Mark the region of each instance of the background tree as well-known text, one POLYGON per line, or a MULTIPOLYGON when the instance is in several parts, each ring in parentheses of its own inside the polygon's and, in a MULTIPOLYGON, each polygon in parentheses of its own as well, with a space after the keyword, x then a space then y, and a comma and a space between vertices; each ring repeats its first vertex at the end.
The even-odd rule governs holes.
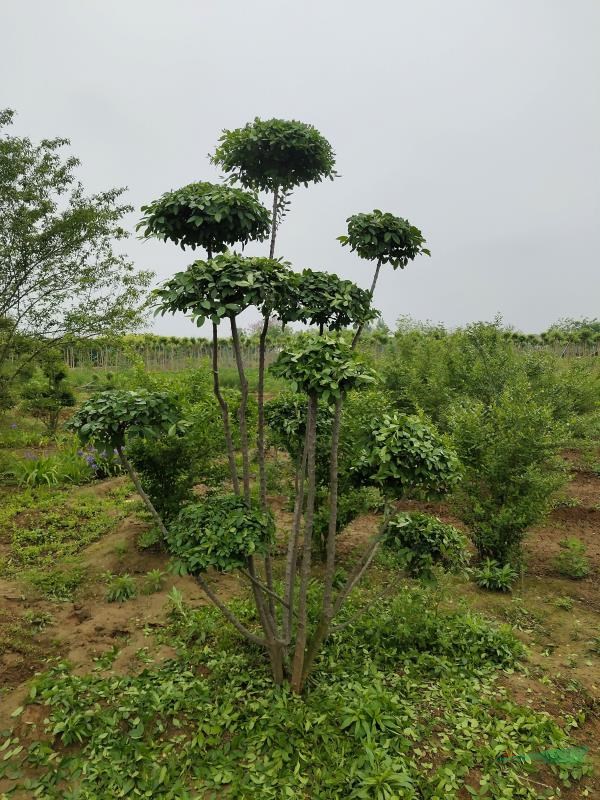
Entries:
MULTIPOLYGON (((120 202, 125 189, 112 189, 88 196, 74 174, 79 164, 77 158, 63 155, 63 148, 69 144, 68 139, 46 139, 35 145, 30 139, 4 133, 0 139, 0 321, 0 373, 5 390, 27 365, 45 351, 70 338, 85 338, 126 331, 139 325, 142 319, 141 306, 152 273, 135 271, 130 261, 114 251, 114 243, 128 237, 121 220, 133 208, 120 202)), ((0 111, 0 127, 4 128, 12 123, 14 111, 0 111)))
POLYGON ((33 381, 27 384, 22 392, 25 408, 31 415, 43 421, 50 435, 54 436, 57 430, 61 411, 65 408, 75 406, 75 396, 67 382, 68 372, 60 351, 53 350, 40 354, 40 366, 44 377, 42 381, 33 381))

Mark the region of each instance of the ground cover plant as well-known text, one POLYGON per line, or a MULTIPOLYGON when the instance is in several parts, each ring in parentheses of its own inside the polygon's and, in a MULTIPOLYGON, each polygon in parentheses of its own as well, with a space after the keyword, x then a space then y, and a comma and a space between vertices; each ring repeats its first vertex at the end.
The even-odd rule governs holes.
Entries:
MULTIPOLYGON (((578 722, 567 717, 564 727, 511 701, 497 683, 498 669, 511 667, 522 654, 521 644, 506 628, 497 628, 467 612, 439 613, 422 590, 404 590, 395 600, 377 603, 373 614, 351 621, 358 608, 351 602, 347 608, 351 624, 334 637, 327 666, 314 674, 308 694, 301 699, 289 689, 273 687, 257 659, 258 653, 235 633, 223 629, 217 610, 192 611, 180 598, 174 603, 170 626, 161 636, 177 648, 178 656, 158 667, 149 665, 133 678, 110 674, 110 664, 92 675, 76 676, 61 662, 34 682, 30 700, 46 707, 45 737, 22 750, 18 737, 8 738, 2 770, 20 783, 23 768, 35 764, 37 774, 20 785, 47 798, 125 794, 158 798, 226 796, 236 798, 292 796, 318 798, 460 798, 466 785, 473 796, 538 798, 535 753, 570 748, 569 728, 578 722)), ((554 785, 566 784, 590 770, 582 757, 553 768, 548 779, 554 785)), ((260 625, 250 603, 238 601, 236 610, 252 625, 260 625)))

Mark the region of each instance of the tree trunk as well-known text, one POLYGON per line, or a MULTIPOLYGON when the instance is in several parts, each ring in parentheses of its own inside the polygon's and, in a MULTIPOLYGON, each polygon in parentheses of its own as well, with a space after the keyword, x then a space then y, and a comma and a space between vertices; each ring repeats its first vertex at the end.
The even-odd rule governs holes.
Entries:
POLYGON ((274 258, 277 227, 278 199, 279 189, 276 185, 274 192, 272 211, 272 219, 271 232, 270 249, 269 256, 271 259, 274 258))
POLYGON ((317 397, 314 393, 309 396, 307 422, 307 458, 308 492, 304 524, 302 565, 298 609, 298 622, 292 668, 291 687, 296 693, 300 693, 303 687, 303 671, 307 636, 308 618, 307 597, 311 568, 312 534, 316 489, 315 461, 316 451, 316 433, 317 397))
POLYGON ((284 610, 283 635, 284 642, 291 642, 291 633, 293 617, 295 580, 300 526, 304 502, 304 488, 308 450, 307 445, 308 428, 306 429, 302 455, 297 462, 295 480, 295 500, 292 529, 288 543, 286 562, 284 589, 284 596, 287 606, 284 610))
MULTIPOLYGON (((378 260, 376 268, 370 289, 369 294, 371 301, 372 301, 380 270, 381 266, 381 260, 378 260)), ((364 323, 359 325, 356 331, 352 341, 351 348, 354 349, 361 335, 362 331, 364 327, 364 323)))
POLYGON ((303 670, 302 685, 308 676, 322 644, 329 634, 332 619, 334 615, 333 598, 333 586, 335 571, 338 495, 338 470, 339 438, 343 397, 339 397, 336 402, 332 427, 330 462, 329 509, 329 519, 326 549, 326 562, 321 616, 316 630, 308 646, 303 670))
POLYGON ((117 445, 116 449, 120 460, 123 466, 129 475, 135 487, 143 502, 165 539, 168 536, 168 532, 162 520, 142 486, 138 475, 124 453, 121 445, 117 445))
POLYGON ((250 477, 249 450, 246 413, 248 397, 248 382, 245 375, 238 331, 235 317, 230 318, 232 335, 236 364, 240 383, 241 397, 239 411, 239 417, 240 435, 242 454, 244 499, 248 504, 250 501, 250 477))
POLYGON ((229 410, 228 405, 223 396, 220 389, 218 365, 218 344, 217 325, 213 322, 213 346, 212 351, 213 391, 220 405, 226 443, 230 472, 234 494, 240 495, 240 489, 230 424, 229 419, 229 410))

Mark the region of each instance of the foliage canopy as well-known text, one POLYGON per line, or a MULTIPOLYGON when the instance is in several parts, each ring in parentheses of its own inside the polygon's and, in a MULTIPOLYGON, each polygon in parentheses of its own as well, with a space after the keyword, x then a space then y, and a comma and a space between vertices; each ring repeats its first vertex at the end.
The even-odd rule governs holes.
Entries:
POLYGON ((376 209, 370 213, 360 213, 347 218, 348 233, 337 238, 344 246, 348 245, 360 258, 376 261, 382 264, 390 263, 394 269, 404 267, 419 254, 430 255, 430 251, 424 246, 426 242, 420 230, 404 219, 376 209))
POLYGON ((329 143, 314 126, 299 121, 278 119, 262 120, 258 118, 241 128, 224 131, 212 160, 244 186, 265 191, 273 191, 278 188, 287 191, 297 186, 334 178, 335 155, 329 143))
POLYGON ((197 182, 166 193, 151 203, 141 207, 144 215, 137 228, 142 230, 145 237, 154 237, 172 241, 183 249, 201 246, 211 253, 222 252, 230 245, 238 243, 245 244, 251 240, 264 240, 270 231, 270 215, 253 194, 233 187, 203 182, 197 182))
POLYGON ((82 443, 97 442, 116 448, 124 446, 126 434, 150 437, 177 424, 179 417, 179 410, 173 395, 168 392, 151 392, 144 390, 112 390, 97 394, 85 402, 69 422, 68 427, 77 434, 82 443))

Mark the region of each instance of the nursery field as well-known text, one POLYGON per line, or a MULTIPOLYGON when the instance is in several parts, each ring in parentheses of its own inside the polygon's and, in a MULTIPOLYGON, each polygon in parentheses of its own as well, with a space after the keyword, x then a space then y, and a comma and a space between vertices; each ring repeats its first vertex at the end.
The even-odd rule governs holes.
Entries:
MULTIPOLYGON (((56 437, 49 436, 43 424, 19 406, 3 415, 1 426, 3 478, 0 518, 0 728, 3 732, 0 790, 8 798, 209 797, 405 798, 596 797, 600 791, 600 456, 592 420, 566 437, 559 456, 565 472, 547 514, 525 535, 522 562, 507 591, 490 591, 467 570, 436 570, 426 577, 410 567, 405 551, 383 546, 349 602, 301 698, 284 687, 273 686, 262 653, 225 622, 191 574, 178 574, 128 476, 108 454, 80 445, 63 425, 74 409, 63 410, 56 437), (566 539, 581 543, 576 554, 564 550, 566 539)), ((111 386, 185 387, 203 424, 186 432, 201 453, 191 490, 197 502, 225 481, 223 444, 218 438, 207 366, 177 374, 122 372, 108 377, 111 386), (203 435, 219 440, 207 453, 203 435)), ((274 586, 282 584, 285 569, 284 540, 293 523, 293 464, 276 433, 276 415, 272 415, 273 430, 267 429, 267 502, 275 518, 274 586)), ((386 362, 377 366, 394 397, 413 395, 419 365, 426 362, 433 378, 432 351, 425 362, 413 347, 439 349, 436 339, 419 334, 395 339, 386 362), (398 373, 399 357, 414 369, 398 373)), ((378 528, 382 512, 369 497, 337 535, 339 581, 343 581, 378 528)), ((257 629, 251 588, 239 572, 208 569, 209 583, 249 627, 257 629)), ((441 500, 397 499, 395 511, 426 514, 468 533, 452 495, 441 500)), ((104 371, 74 370, 69 375, 78 406, 108 380, 104 371)), ((170 460, 183 454, 164 450, 156 456, 174 494, 182 476, 170 460)), ((132 452, 148 490, 160 495, 150 455, 132 452)), ((287 395, 284 382, 267 378, 267 407, 287 395)), ((320 591, 316 579, 308 602, 317 609, 320 591)), ((312 574, 317 579, 325 567, 316 554, 312 574)), ((250 465, 253 488, 259 479, 255 457, 250 465)), ((256 375, 250 371, 250 408, 256 389, 256 375)), ((469 545, 473 567, 477 552, 469 545)))

